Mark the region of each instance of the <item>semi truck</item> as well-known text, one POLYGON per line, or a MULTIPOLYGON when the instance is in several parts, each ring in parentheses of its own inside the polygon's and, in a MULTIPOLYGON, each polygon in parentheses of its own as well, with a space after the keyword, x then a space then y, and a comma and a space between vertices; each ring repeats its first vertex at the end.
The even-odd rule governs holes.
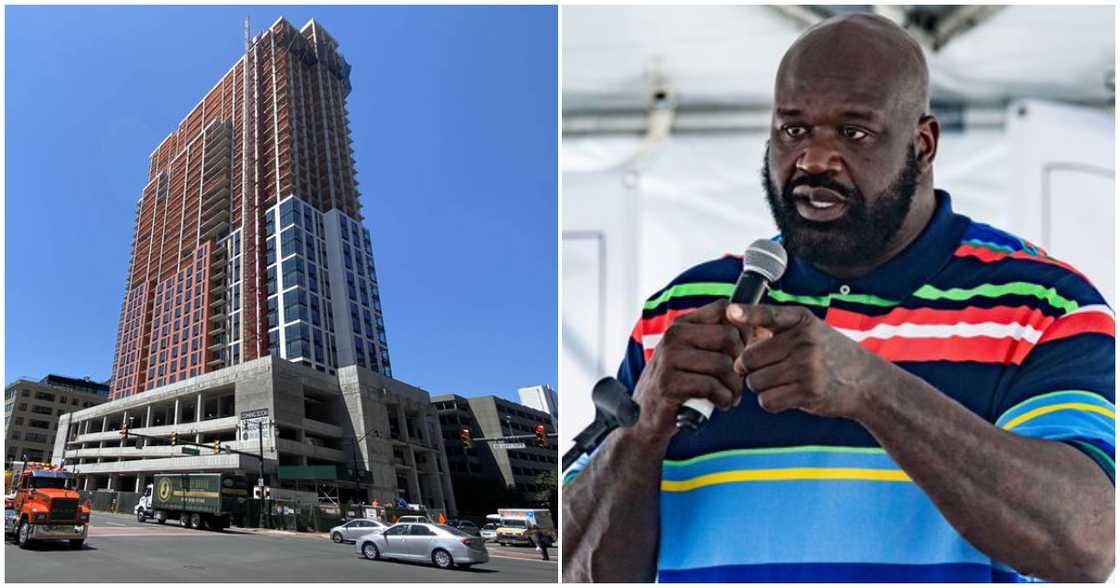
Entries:
POLYGON ((225 473, 177 473, 155 475, 152 484, 148 484, 144 493, 135 509, 137 521, 142 523, 150 518, 162 525, 168 520, 176 520, 184 527, 220 531, 229 527, 232 519, 240 517, 249 494, 249 483, 243 476, 225 473))
POLYGON ((15 495, 5 499, 5 530, 7 535, 14 535, 20 548, 27 548, 30 543, 43 540, 67 540, 72 549, 81 549, 88 534, 91 510, 90 501, 82 499, 76 488, 75 474, 44 463, 27 463, 14 476, 15 495))

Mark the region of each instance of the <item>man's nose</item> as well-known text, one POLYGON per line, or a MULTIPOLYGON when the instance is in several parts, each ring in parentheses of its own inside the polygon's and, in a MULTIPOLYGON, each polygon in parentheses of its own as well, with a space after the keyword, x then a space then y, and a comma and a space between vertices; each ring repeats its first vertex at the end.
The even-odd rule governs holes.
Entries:
POLYGON ((805 147, 798 158, 796 164, 798 170, 806 174, 813 175, 827 174, 836 175, 842 172, 841 159, 831 140, 823 139, 817 139, 805 147))

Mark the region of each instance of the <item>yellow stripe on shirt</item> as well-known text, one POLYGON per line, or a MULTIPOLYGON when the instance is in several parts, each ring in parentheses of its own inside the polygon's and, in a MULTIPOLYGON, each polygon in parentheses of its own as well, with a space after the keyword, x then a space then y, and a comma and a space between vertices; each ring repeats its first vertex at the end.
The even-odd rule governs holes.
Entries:
POLYGON ((1079 410, 1097 413, 1114 419, 1115 415, 1113 411, 1107 409, 1096 405, 1084 403, 1063 403, 1038 408, 1027 412, 1004 424, 1002 428, 1006 430, 1010 430, 1019 425, 1046 414, 1066 410, 1079 410))
POLYGON ((749 482, 807 480, 853 480, 895 482, 911 482, 909 476, 902 470, 893 470, 858 468, 784 468, 776 469, 738 470, 708 474, 684 480, 662 480, 661 490, 665 492, 685 492, 703 487, 722 484, 749 482))

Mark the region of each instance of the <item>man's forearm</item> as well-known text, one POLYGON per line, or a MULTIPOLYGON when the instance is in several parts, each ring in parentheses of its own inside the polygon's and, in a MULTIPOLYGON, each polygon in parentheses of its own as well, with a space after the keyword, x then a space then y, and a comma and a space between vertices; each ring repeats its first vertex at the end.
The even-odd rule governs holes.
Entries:
POLYGON ((1022 437, 996 428, 926 383, 896 368, 893 380, 870 387, 865 408, 854 418, 870 431, 900 467, 921 487, 951 524, 977 549, 1022 573, 1050 580, 1079 581, 1103 581, 1112 570, 1114 559, 1113 488, 1104 473, 1084 454, 1062 443, 1022 437))
POLYGON ((662 460, 666 448, 660 444, 650 444, 634 438, 634 432, 621 428, 609 436, 585 470, 572 482, 563 489, 563 577, 565 582, 628 582, 651 581, 655 578, 659 530, 659 504, 662 460))

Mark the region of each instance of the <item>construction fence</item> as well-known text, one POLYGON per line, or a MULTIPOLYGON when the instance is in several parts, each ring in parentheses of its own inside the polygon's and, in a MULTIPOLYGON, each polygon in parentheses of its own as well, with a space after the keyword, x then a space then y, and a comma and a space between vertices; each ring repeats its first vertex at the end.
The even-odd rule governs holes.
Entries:
MULTIPOLYGON (((240 517, 233 519, 232 525, 243 528, 260 528, 261 522, 260 515, 262 508, 267 508, 265 520, 266 528, 303 532, 325 532, 344 521, 338 506, 332 505, 319 505, 276 499, 265 501, 257 499, 247 499, 240 517)), ((140 493, 104 490, 80 491, 81 497, 90 500, 92 510, 113 513, 132 514, 142 495, 140 493)))

